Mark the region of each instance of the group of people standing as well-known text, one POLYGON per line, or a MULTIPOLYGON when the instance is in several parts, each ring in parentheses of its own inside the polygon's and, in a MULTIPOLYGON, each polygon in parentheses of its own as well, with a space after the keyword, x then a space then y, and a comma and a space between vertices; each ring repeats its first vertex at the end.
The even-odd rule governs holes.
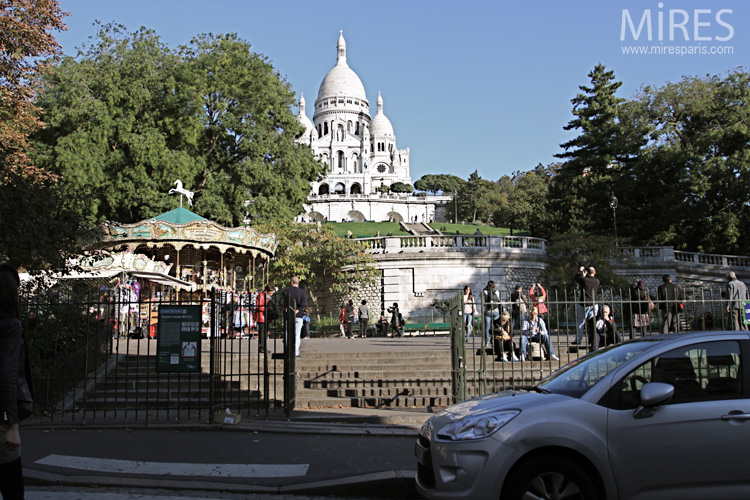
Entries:
MULTIPOLYGON (((482 291, 482 298, 484 322, 484 346, 492 348, 499 361, 524 361, 528 355, 528 345, 533 342, 541 344, 550 358, 554 360, 560 359, 556 356, 543 316, 548 312, 546 304, 547 293, 540 283, 533 284, 527 296, 521 285, 516 286, 510 297, 510 311, 503 309, 499 290, 496 289, 494 281, 490 281, 482 291), (513 337, 515 332, 520 332, 520 349, 519 351, 513 337)), ((464 289, 464 323, 467 343, 471 338, 473 318, 478 312, 471 287, 467 285, 464 289)))
POLYGON ((392 337, 401 337, 403 333, 404 322, 403 317, 399 310, 398 303, 392 303, 394 304, 386 309, 391 318, 389 322, 385 315, 381 314, 379 320, 373 323, 370 322, 371 318, 371 313, 366 300, 362 300, 359 306, 354 306, 354 301, 350 299, 346 304, 341 307, 339 315, 341 338, 354 338, 353 328, 355 324, 359 324, 359 338, 365 338, 371 335, 387 336, 389 326, 392 330, 392 337), (370 329, 374 332, 369 333, 370 329))

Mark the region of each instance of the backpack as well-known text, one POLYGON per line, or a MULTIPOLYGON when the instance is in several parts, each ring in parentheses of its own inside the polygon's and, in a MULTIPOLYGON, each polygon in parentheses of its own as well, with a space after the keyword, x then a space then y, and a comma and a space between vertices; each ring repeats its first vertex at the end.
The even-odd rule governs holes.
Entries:
POLYGON ((279 314, 275 302, 267 299, 266 305, 267 321, 273 321, 279 318, 279 314))

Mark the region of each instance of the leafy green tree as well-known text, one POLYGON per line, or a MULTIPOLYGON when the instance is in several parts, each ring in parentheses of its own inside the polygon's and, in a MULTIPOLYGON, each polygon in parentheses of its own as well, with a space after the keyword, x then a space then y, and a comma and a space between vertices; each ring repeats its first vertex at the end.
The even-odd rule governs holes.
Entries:
POLYGON ((280 240, 275 257, 270 264, 270 281, 283 288, 295 276, 299 277, 318 315, 322 312, 319 306, 320 298, 327 293, 347 293, 373 283, 379 272, 374 266, 374 258, 366 252, 366 246, 360 241, 337 236, 331 227, 325 225, 320 228, 311 224, 272 223, 260 225, 262 232, 274 232, 280 240))
POLYGON ((500 198, 501 194, 497 188, 496 184, 480 177, 478 171, 475 170, 459 190, 456 201, 458 208, 458 216, 459 220, 471 220, 471 222, 481 221, 488 222, 497 204, 501 202, 500 198))
POLYGON ((293 141, 303 131, 292 112, 294 93, 263 56, 253 53, 249 44, 233 35, 201 35, 177 50, 169 50, 154 32, 144 28, 129 34, 122 26, 104 25, 92 45, 84 48, 76 58, 66 57, 50 75, 50 91, 41 102, 51 125, 37 137, 40 162, 63 177, 60 190, 69 208, 84 215, 90 225, 106 219, 128 222, 155 216, 176 206, 176 199, 165 195, 176 179, 182 180, 185 188, 195 192, 195 212, 226 225, 238 225, 248 216, 256 220, 290 219, 301 212, 311 182, 323 173, 323 166, 313 158, 311 150, 293 141))
POLYGON ((645 87, 632 104, 632 112, 639 117, 645 117, 652 129, 649 143, 638 160, 629 171, 630 198, 621 204, 622 220, 627 232, 639 236, 644 243, 673 245, 677 248, 694 251, 745 254, 750 243, 747 229, 750 225, 750 148, 750 73, 736 69, 725 76, 687 77, 659 88, 645 87))
POLYGON ((594 266, 597 271, 596 276, 600 281, 603 288, 625 289, 629 286, 627 280, 618 276, 613 269, 612 263, 625 263, 627 259, 624 255, 618 252, 613 238, 582 233, 566 233, 552 236, 547 247, 548 262, 540 277, 542 281, 559 290, 565 290, 572 291, 577 286, 574 279, 575 274, 580 266, 594 266))
POLYGON ((551 211, 555 218, 556 231, 581 231, 599 233, 607 232, 611 226, 608 210, 608 201, 611 193, 615 191, 626 163, 634 157, 645 142, 645 129, 631 127, 638 123, 621 120, 621 109, 625 100, 614 95, 623 83, 615 81, 614 71, 609 71, 600 62, 588 75, 592 85, 579 87, 582 92, 572 99, 574 118, 565 126, 564 130, 578 130, 581 134, 560 146, 566 151, 555 156, 565 160, 551 187, 551 211))
POLYGON ((396 193, 412 193, 413 189, 411 185, 404 183, 400 182, 396 182, 390 185, 390 191, 396 193))
POLYGON ((512 177, 501 178, 499 182, 502 186, 502 190, 507 198, 505 202, 499 204, 492 217, 492 221, 496 226, 520 229, 528 229, 532 236, 539 236, 547 226, 549 215, 547 207, 549 178, 543 168, 526 172, 515 172, 512 177))
POLYGON ((417 190, 429 192, 436 194, 441 191, 443 194, 450 195, 459 191, 466 181, 461 178, 454 175, 446 174, 439 174, 437 175, 427 174, 415 182, 414 186, 417 190))

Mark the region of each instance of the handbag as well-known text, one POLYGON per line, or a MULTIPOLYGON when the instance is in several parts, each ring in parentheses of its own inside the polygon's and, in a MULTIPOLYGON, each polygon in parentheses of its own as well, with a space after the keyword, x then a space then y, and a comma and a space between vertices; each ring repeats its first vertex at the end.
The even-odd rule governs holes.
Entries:
POLYGON ((18 420, 21 421, 29 417, 33 414, 33 398, 27 381, 25 377, 19 376, 17 380, 17 406, 18 420))

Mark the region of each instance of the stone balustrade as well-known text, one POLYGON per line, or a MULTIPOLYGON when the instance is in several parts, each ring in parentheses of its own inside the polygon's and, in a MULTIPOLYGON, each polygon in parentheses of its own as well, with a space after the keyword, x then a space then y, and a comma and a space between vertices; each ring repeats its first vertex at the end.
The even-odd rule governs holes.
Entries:
POLYGON ((547 241, 541 238, 506 236, 466 235, 431 235, 427 236, 392 236, 368 238, 359 238, 367 247, 367 251, 374 254, 391 253, 405 253, 438 252, 450 251, 471 253, 480 251, 501 253, 521 251, 536 254, 546 254, 547 241))

